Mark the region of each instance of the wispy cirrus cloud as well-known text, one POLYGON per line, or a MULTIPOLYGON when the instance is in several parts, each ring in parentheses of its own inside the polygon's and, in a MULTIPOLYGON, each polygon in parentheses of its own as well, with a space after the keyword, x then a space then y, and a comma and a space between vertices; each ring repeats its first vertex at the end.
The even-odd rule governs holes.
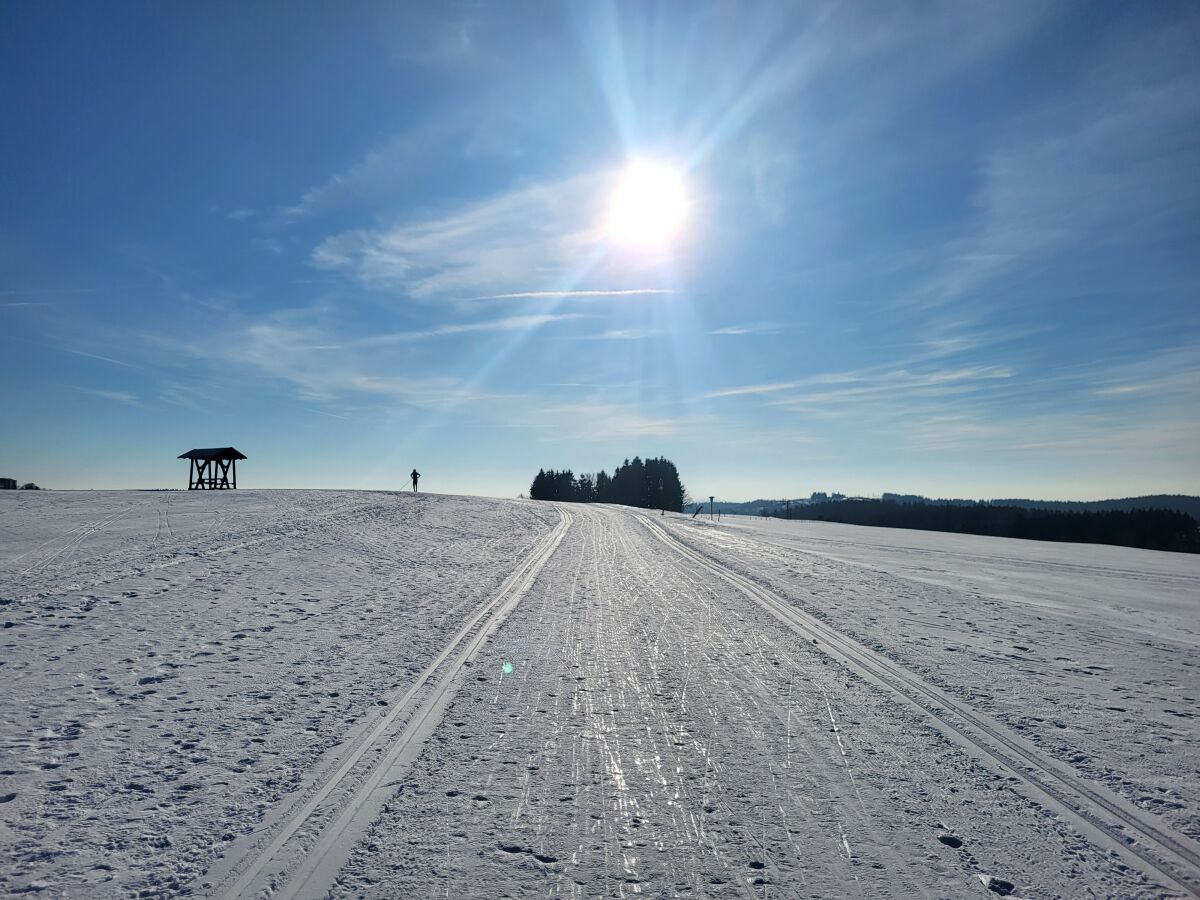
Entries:
POLYGON ((727 326, 710 331, 709 334, 714 335, 737 336, 760 335, 771 335, 779 333, 783 326, 773 322, 755 322, 743 324, 727 326))
POLYGON ((463 206, 456 211, 379 229, 358 229, 336 234, 322 241, 312 253, 311 262, 316 268, 346 274, 370 289, 401 292, 416 300, 556 299, 593 298, 667 294, 672 289, 643 286, 650 277, 659 274, 662 257, 653 253, 630 253, 611 258, 600 226, 605 198, 611 191, 613 172, 598 172, 527 186, 463 206))
POLYGON ((776 383, 770 383, 747 385, 726 388, 707 393, 704 397, 711 398, 716 398, 775 393, 792 389, 799 386, 800 382, 780 382, 776 383))
POLYGON ((639 327, 609 329, 596 334, 579 336, 579 340, 613 341, 627 341, 640 340, 663 335, 667 332, 662 328, 639 327))
POLYGON ((1192 341, 1165 348, 1137 359, 1123 361, 1097 368, 1080 376, 1086 379, 1091 392, 1097 397, 1113 399, 1129 399, 1143 406, 1150 403, 1167 406, 1188 418, 1200 419, 1200 342, 1192 341))
POLYGON ((131 392, 106 390, 76 386, 76 390, 80 391, 87 394, 111 401, 131 405, 141 405, 138 397, 131 392))
POLYGON ((563 313, 559 314, 536 314, 512 316, 472 322, 448 323, 431 329, 396 332, 368 337, 354 342, 359 346, 368 346, 412 342, 434 338, 476 333, 495 332, 523 331, 558 322, 588 318, 584 314, 574 313, 563 313))
POLYGON ((232 363, 249 368, 265 378, 286 384, 302 399, 324 403, 355 395, 379 398, 419 407, 435 407, 474 402, 492 397, 492 393, 474 388, 458 377, 429 375, 382 369, 374 357, 335 335, 320 325, 307 322, 293 314, 273 317, 189 346, 191 354, 222 365, 232 363))
MULTIPOLYGON (((418 374, 403 370, 404 360, 386 351, 389 346, 467 330, 512 330, 537 327, 564 319, 586 318, 578 314, 508 317, 480 322, 451 324, 422 332, 404 332, 350 341, 335 334, 305 309, 274 314, 211 339, 187 345, 190 353, 226 370, 232 363, 287 386, 297 399, 319 404, 310 411, 344 418, 347 410, 414 407, 420 416, 454 407, 461 416, 499 428, 517 428, 553 441, 569 440, 601 445, 631 437, 664 437, 682 434, 694 420, 675 414, 662 404, 627 403, 583 397, 569 403, 549 401, 544 392, 535 394, 482 386, 457 376, 418 374)), ((593 390, 610 391, 614 385, 580 385, 593 390)), ((191 405, 190 391, 172 401, 191 405)))
POLYGON ((295 202, 258 215, 269 230, 280 230, 320 221, 328 215, 349 210, 388 213, 421 195, 421 184, 435 176, 441 165, 456 158, 512 158, 522 156, 521 139, 538 128, 513 108, 500 107, 489 92, 478 97, 439 110, 432 119, 414 123, 367 149, 357 160, 301 192, 295 202))
POLYGON ((979 174, 980 186, 975 195, 973 233, 950 241, 938 249, 942 257, 932 274, 903 299, 906 305, 934 308, 978 295, 1000 279, 1045 264, 1047 260, 1087 246, 1107 253, 1154 238, 1169 238, 1200 200, 1200 188, 1194 180, 1181 183, 1177 173, 1200 168, 1200 151, 1189 137, 1200 127, 1200 94, 1195 89, 1200 69, 1187 31, 1156 27, 1134 35, 1123 35, 1120 45, 1112 47, 1071 92, 1022 119, 984 159, 979 174))
POLYGON ((666 295, 675 293, 674 289, 654 288, 635 288, 618 290, 573 290, 551 291, 527 291, 497 294, 468 298, 472 300, 533 299, 578 299, 666 295))
POLYGON ((915 357, 909 364, 821 374, 792 381, 739 386, 711 392, 709 398, 760 396, 764 407, 796 416, 798 421, 838 421, 847 429, 884 440, 889 446, 921 452, 958 453, 969 451, 991 456, 1006 455, 1019 459, 1117 458, 1137 451, 1176 466, 1193 451, 1200 436, 1200 345, 1193 339, 1148 355, 1122 360, 1103 360, 1046 371, 1021 372, 1006 365, 929 366, 930 356, 915 357))
POLYGON ((431 375, 423 358, 393 352, 398 346, 416 346, 428 341, 479 334, 528 332, 557 323, 590 318, 584 313, 551 313, 507 316, 464 322, 447 322, 427 328, 363 335, 346 334, 344 327, 330 320, 331 309, 319 307, 279 310, 214 334, 182 342, 166 342, 163 347, 226 368, 231 364, 243 367, 266 379, 288 385, 299 399, 331 403, 351 395, 421 407, 432 407, 495 400, 508 394, 455 375, 431 375))
POLYGON ((65 347, 60 347, 59 349, 67 353, 108 363, 128 368, 138 368, 134 364, 103 355, 88 352, 65 347))
POLYGON ((341 208, 377 202, 380 196, 394 198, 402 195, 406 184, 411 181, 411 173, 429 151, 450 136, 458 125, 453 120, 440 120, 435 123, 406 132, 369 150, 357 162, 304 191, 297 201, 272 213, 268 221, 273 228, 282 228, 328 214, 341 208))
MULTIPOLYGON (((716 398, 763 394, 777 394, 802 389, 819 390, 823 397, 836 395, 844 397, 894 393, 898 391, 926 389, 1013 377, 1014 373, 1008 366, 982 365, 948 369, 933 369, 917 372, 906 368, 875 367, 853 371, 822 374, 792 381, 736 386, 711 392, 704 396, 716 398)), ((793 400, 803 400, 804 396, 799 396, 793 400)))
POLYGON ((187 408, 202 408, 214 390, 224 383, 232 390, 252 384, 258 389, 281 390, 282 395, 324 406, 331 403, 340 412, 356 398, 371 405, 394 409, 398 406, 431 407, 474 401, 481 392, 469 388, 461 378, 427 373, 380 348, 355 348, 356 335, 349 335, 329 318, 331 310, 321 307, 280 309, 255 317, 229 317, 220 328, 201 330, 188 335, 148 334, 143 336, 150 354, 171 361, 170 376, 157 386, 160 400, 187 408))
POLYGON ((318 268, 346 273, 369 288, 401 290, 414 298, 428 300, 455 294, 469 296, 514 293, 538 276, 548 291, 565 284, 574 286, 595 250, 596 238, 583 211, 593 206, 597 183, 594 177, 581 177, 519 189, 469 206, 457 212, 377 230, 357 230, 338 234, 323 241, 312 254, 312 263, 318 268))

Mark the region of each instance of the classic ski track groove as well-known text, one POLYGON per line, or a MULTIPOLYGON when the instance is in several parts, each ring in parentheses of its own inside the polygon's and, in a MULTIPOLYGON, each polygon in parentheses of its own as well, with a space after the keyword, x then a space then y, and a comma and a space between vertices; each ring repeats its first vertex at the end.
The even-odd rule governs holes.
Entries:
POLYGON ((368 827, 373 816, 363 816, 365 806, 388 774, 392 776, 403 752, 422 743, 457 689, 457 675, 518 603, 562 541, 573 518, 559 506, 560 521, 538 545, 526 555, 491 599, 482 605, 415 680, 407 692, 393 703, 364 737, 368 721, 350 736, 339 754, 317 766, 318 774, 293 794, 293 802, 280 805, 255 834, 261 840, 250 843, 240 855, 219 859, 203 880, 213 882, 206 895, 232 898, 256 895, 255 886, 262 876, 276 874, 284 883, 270 885, 272 897, 325 896, 359 832, 368 827), (271 872, 276 856, 315 814, 325 820, 314 845, 292 871, 271 872), (339 808, 335 803, 332 810, 324 808, 325 801, 358 767, 369 750, 387 747, 339 808), (389 736, 390 727, 406 712, 410 713, 400 731, 389 736), (273 830, 271 842, 262 845, 261 835, 273 830), (333 767, 332 775, 320 775, 333 767))
POLYGON ((739 590, 780 621, 810 640, 818 638, 824 651, 867 680, 895 694, 930 718, 942 732, 977 757, 1020 779, 1035 796, 1103 848, 1116 851, 1140 869, 1189 895, 1200 896, 1200 846, 1184 835, 1173 835, 1146 817, 1131 804, 1100 785, 1088 783, 1046 758, 1034 747, 1014 735, 1004 734, 1004 729, 903 668, 700 551, 693 549, 649 518, 639 517, 656 537, 677 552, 739 590), (1116 821, 1106 821, 1100 810, 1116 821))

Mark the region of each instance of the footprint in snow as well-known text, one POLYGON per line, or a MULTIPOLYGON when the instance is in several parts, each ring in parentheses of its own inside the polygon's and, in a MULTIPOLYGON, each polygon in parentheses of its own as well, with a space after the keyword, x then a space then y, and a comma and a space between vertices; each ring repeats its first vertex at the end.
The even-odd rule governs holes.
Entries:
POLYGON ((1007 896, 1012 894, 1015 890, 1015 885, 1009 881, 980 873, 977 876, 987 889, 992 892, 1002 896, 1007 896))

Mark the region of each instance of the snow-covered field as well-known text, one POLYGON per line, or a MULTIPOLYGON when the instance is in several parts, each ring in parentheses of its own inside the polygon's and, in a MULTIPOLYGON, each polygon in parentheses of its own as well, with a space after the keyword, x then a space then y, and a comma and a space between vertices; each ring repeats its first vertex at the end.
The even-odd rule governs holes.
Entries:
POLYGON ((728 517, 721 524, 616 508, 366 492, 244 491, 224 493, 0 493, 0 890, 55 896, 729 896, 748 897, 1185 896, 1200 891, 1200 751, 1198 745, 1200 558, 1145 551, 728 517))

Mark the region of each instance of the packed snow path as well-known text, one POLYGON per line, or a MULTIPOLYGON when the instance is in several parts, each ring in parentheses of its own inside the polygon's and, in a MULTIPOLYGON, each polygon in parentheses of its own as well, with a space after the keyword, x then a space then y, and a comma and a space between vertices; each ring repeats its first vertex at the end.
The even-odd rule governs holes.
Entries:
POLYGON ((246 492, 236 495, 63 495, 0 501, 0 587, 6 696, 0 699, 0 886, 78 895, 341 896, 1185 896, 1200 889, 1196 707, 1200 560, 1167 554, 798 523, 710 522, 611 508, 355 493, 246 492))

